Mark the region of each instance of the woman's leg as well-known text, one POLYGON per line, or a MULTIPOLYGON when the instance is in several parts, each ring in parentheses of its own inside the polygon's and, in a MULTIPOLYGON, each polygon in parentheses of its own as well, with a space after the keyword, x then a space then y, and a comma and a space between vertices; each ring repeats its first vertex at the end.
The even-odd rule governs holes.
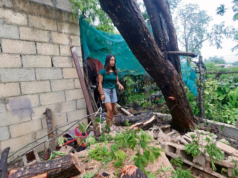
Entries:
POLYGON ((112 123, 113 116, 114 118, 112 107, 113 109, 112 104, 111 102, 107 102, 109 103, 104 103, 107 110, 106 118, 107 118, 106 122, 109 127, 111 127, 112 123))

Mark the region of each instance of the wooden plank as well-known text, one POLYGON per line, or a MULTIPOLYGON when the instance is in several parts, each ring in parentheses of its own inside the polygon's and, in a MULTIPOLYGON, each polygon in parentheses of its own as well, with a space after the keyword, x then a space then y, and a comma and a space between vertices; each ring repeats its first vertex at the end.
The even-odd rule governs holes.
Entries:
POLYGON ((10 147, 6 148, 5 148, 2 153, 1 159, 0 174, 0 178, 8 178, 8 174, 7 161, 8 156, 10 148, 10 147))

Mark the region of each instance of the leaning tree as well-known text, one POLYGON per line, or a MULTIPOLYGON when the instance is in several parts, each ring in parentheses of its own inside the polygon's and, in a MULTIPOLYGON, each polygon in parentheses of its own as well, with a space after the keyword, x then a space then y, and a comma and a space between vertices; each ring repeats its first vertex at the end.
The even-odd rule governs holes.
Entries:
POLYGON ((168 2, 167 0, 144 0, 145 5, 150 18, 150 22, 153 30, 153 37, 146 25, 136 0, 99 0, 102 8, 109 16, 125 40, 135 56, 141 64, 154 80, 161 90, 172 115, 172 125, 180 131, 184 132, 194 127, 196 120, 192 112, 192 110, 186 95, 184 82, 183 83, 180 65, 180 60, 179 56, 173 56, 168 54, 168 51, 178 51, 177 39, 168 2))

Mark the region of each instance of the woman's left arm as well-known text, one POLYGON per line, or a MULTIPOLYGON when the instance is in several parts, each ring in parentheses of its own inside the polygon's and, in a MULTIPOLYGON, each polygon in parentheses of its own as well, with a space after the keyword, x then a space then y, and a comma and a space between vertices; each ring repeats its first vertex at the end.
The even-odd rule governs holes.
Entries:
POLYGON ((124 90, 124 88, 120 83, 118 77, 118 76, 117 74, 116 81, 116 85, 118 86, 120 90, 124 90))

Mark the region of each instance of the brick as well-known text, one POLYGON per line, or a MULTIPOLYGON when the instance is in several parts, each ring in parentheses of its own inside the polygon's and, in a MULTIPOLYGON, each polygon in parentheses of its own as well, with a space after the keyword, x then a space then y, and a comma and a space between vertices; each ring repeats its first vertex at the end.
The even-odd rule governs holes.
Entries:
POLYGON ((31 120, 31 116, 32 112, 31 108, 26 109, 14 110, 11 112, 0 113, 0 127, 6 126, 14 124, 16 124, 31 120))
POLYGON ((6 9, 0 8, 0 18, 4 19, 5 23, 13 24, 22 25, 27 25, 27 15, 16 12, 13 10, 6 9))
POLYGON ((75 88, 81 88, 81 83, 80 85, 79 79, 74 79, 75 88))
MULTIPOLYGON (((63 56, 72 56, 71 49, 70 51, 70 46, 60 45, 60 55, 63 56)), ((81 47, 75 47, 77 55, 78 56, 82 56, 81 49, 81 47)))
POLYGON ((50 56, 46 56, 34 55, 25 55, 27 56, 22 56, 22 59, 23 67, 40 67, 38 68, 43 67, 52 67, 51 58, 50 56))
POLYGON ((6 112, 6 108, 4 102, 0 100, 0 113, 5 112, 6 112))
POLYGON ((56 67, 63 67, 61 68, 68 67, 72 67, 73 66, 72 62, 73 63, 72 59, 73 60, 71 57, 54 57, 53 60, 53 66, 56 67))
MULTIPOLYGON (((58 108, 57 106, 58 112, 60 107, 60 112, 57 113, 64 112, 67 112, 76 110, 76 101, 68 101, 66 102, 58 104, 61 106, 59 107, 58 108)), ((57 112, 57 110, 55 111, 57 112)))
POLYGON ((86 109, 86 103, 84 98, 80 99, 78 99, 77 102, 77 109, 86 109))
POLYGON ((0 141, 6 140, 10 138, 10 134, 8 130, 8 127, 0 127, 0 141))
POLYGON ((18 83, 7 83, 3 84, 3 83, 1 84, 0 82, 0 98, 3 97, 7 97, 20 95, 20 87, 18 83))
POLYGON ((78 78, 78 77, 77 73, 76 68, 64 68, 63 70, 63 74, 64 78, 78 78))
POLYGON ((78 26, 79 24, 79 19, 78 21, 79 17, 77 16, 74 18, 72 13, 68 13, 68 16, 67 21, 73 23, 77 24, 78 26))
POLYGON ((81 46, 80 37, 78 36, 70 35, 70 38, 72 42, 72 45, 77 46, 81 46))
POLYGON ((2 38, 6 38, 19 39, 19 32, 18 27, 13 25, 1 24, 1 23, 0 21, 1 28, 0 33, 0 37, 2 38))
POLYGON ((77 89, 73 90, 69 90, 65 91, 66 97, 66 99, 67 101, 72 100, 83 98, 83 94, 81 89, 77 89))
MULTIPOLYGON (((16 151, 20 148, 31 142, 35 140, 35 134, 29 134, 19 137, 6 140, 1 142, 1 146, 3 150, 4 149, 8 147, 10 147, 12 152, 16 151)), ((26 148, 29 149, 29 148, 30 147, 26 148)), ((18 154, 20 154, 19 152, 18 154)))
POLYGON ((1 81, 4 82, 10 82, 27 81, 31 81, 35 80, 35 74, 34 69, 20 69, 2 68, 1 70, 0 68, 1 81))
POLYGON ((31 120, 33 121, 21 123, 16 125, 11 125, 9 128, 11 134, 11 138, 13 138, 28 134, 34 132, 41 130, 42 128, 41 120, 31 120))
POLYGON ((62 32, 72 34, 79 35, 79 25, 71 23, 59 22, 58 25, 58 31, 64 33, 62 32))
MULTIPOLYGON (((87 116, 87 114, 86 109, 80 109, 82 110, 78 110, 70 112, 67 113, 68 121, 69 122, 71 122, 82 118, 86 116, 87 116)), ((88 124, 88 123, 87 119, 85 119, 82 121, 86 124, 88 124)))
POLYGON ((34 44, 34 42, 30 42, 14 40, 2 39, 2 49, 4 53, 12 53, 29 54, 36 54, 35 42, 34 44))
POLYGON ((63 80, 53 80, 51 81, 52 91, 58 91, 65 90, 74 89, 74 83, 73 79, 65 79, 63 80))
POLYGON ((49 42, 49 33, 48 31, 40 30, 32 28, 24 27, 20 27, 20 38, 23 40, 35 41, 44 42, 49 42))
POLYGON ((23 94, 29 94, 40 93, 47 92, 51 91, 50 86, 50 82, 48 81, 38 81, 34 82, 22 82, 21 85, 21 90, 23 94))
POLYGON ((29 15, 29 26, 32 27, 39 29, 49 30, 56 31, 57 31, 57 25, 55 20, 45 18, 34 16, 29 15))
POLYGON ((46 105, 54 103, 62 102, 65 101, 65 95, 63 91, 59 91, 61 92, 55 92, 43 94, 40 94, 40 101, 41 105, 46 105))
POLYGON ((13 97, 5 99, 6 103, 6 106, 7 110, 11 110, 9 111, 16 110, 30 108, 39 106, 40 105, 39 98, 37 94, 33 95, 27 95, 15 97, 13 97))
POLYGON ((37 50, 38 54, 47 55, 59 55, 59 49, 58 45, 45 43, 37 43, 37 50))
POLYGON ((3 6, 8 7, 13 7, 13 5, 12 0, 0 0, 0 7, 5 7, 3 6))
POLYGON ((38 68, 40 69, 36 69, 36 78, 39 80, 55 79, 61 79, 62 77, 62 73, 61 69, 47 68, 49 69, 42 68, 38 68))
POLYGON ((21 60, 20 55, 16 55, 4 54, 0 54, 0 67, 12 67, 10 68, 17 67, 21 67, 21 60))
POLYGON ((62 33, 52 32, 52 39, 53 43, 62 44, 68 45, 69 43, 69 35, 64 33, 62 33))

